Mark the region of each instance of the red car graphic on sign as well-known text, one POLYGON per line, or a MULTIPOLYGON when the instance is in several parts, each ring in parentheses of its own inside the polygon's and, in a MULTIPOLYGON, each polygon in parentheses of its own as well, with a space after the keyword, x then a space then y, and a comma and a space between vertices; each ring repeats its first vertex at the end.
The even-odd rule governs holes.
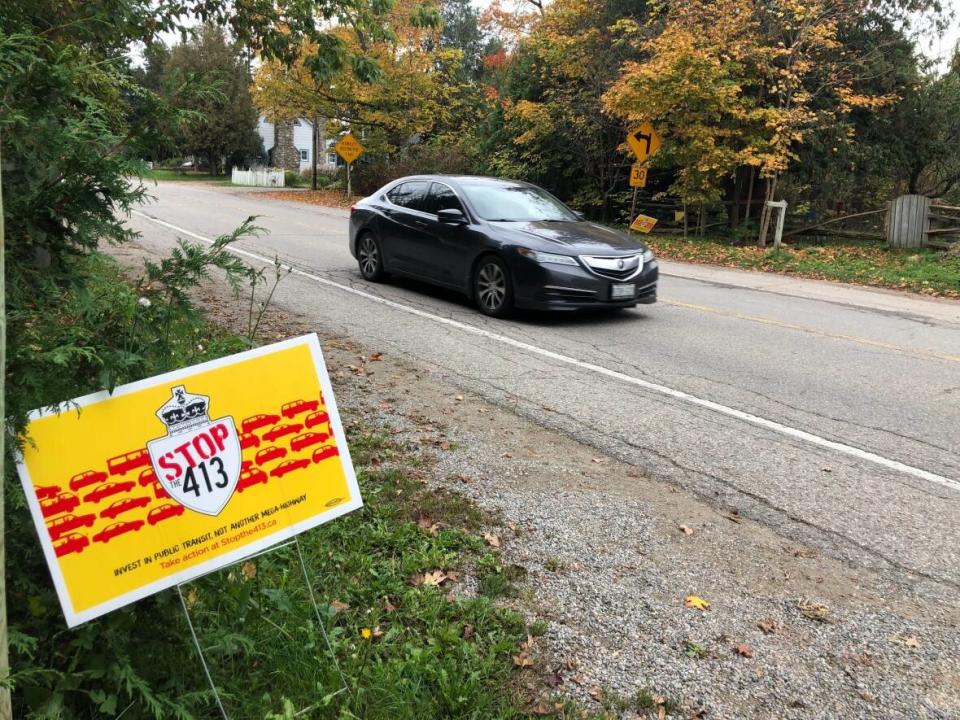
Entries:
POLYGON ((241 425, 243 433, 250 433, 258 429, 272 425, 280 420, 280 415, 275 415, 259 414, 244 419, 241 425))
POLYGON ((295 437, 290 444, 291 450, 297 451, 310 446, 326 442, 330 438, 327 433, 308 432, 295 437))
POLYGON ((305 427, 309 429, 318 425, 329 423, 329 414, 325 410, 312 413, 305 418, 305 427))
POLYGON ((122 475, 131 470, 140 467, 150 467, 150 458, 146 448, 142 448, 110 459, 107 464, 108 469, 111 475, 122 475))
POLYGON ((317 410, 320 403, 316 400, 296 400, 282 406, 281 412, 284 417, 290 419, 301 413, 308 412, 312 412, 317 410))
POLYGON ((285 461, 280 464, 270 472, 270 476, 279 478, 289 473, 310 466, 310 461, 306 459, 293 459, 285 461))
POLYGON ((57 557, 61 557, 69 554, 82 552, 90 543, 87 537, 78 533, 73 533, 62 536, 53 542, 53 546, 57 557))
POLYGON ((69 485, 71 490, 76 492, 83 488, 103 481, 107 479, 107 473, 100 471, 89 470, 72 477, 69 485))
POLYGON ((80 500, 73 494, 68 492, 62 492, 53 498, 46 500, 40 502, 41 512, 44 517, 51 517, 58 514, 71 512, 80 504, 80 500))
POLYGON ((257 435, 250 433, 242 433, 240 436, 240 445, 241 449, 247 449, 261 446, 260 440, 257 435))
POLYGON ((135 487, 136 483, 133 481, 126 481, 122 482, 111 482, 101 485, 96 489, 84 497, 84 502, 89 502, 98 503, 105 498, 116 494, 128 492, 135 487))
POLYGON ((150 510, 147 517, 147 522, 152 526, 164 520, 182 515, 185 510, 184 506, 177 503, 167 503, 150 510))
POLYGON ((258 469, 251 469, 242 472, 236 488, 237 492, 243 492, 243 490, 257 484, 266 483, 268 480, 266 473, 258 469))
POLYGON ((144 526, 145 522, 140 520, 113 523, 103 530, 93 536, 93 541, 105 543, 118 536, 131 532, 137 531, 144 526))
POLYGON ((274 442, 278 438, 293 434, 297 434, 302 430, 303 426, 302 424, 282 424, 277 426, 263 435, 263 439, 270 442, 274 442))
POLYGON ((288 451, 284 448, 276 446, 271 446, 258 451, 255 457, 257 465, 262 465, 268 462, 285 457, 288 451))
POLYGON ((126 498, 115 501, 103 511, 99 513, 101 518, 116 519, 117 516, 128 511, 144 507, 150 504, 151 499, 147 497, 139 497, 137 498, 126 498))
POLYGON ((62 492, 61 487, 54 485, 50 485, 48 486, 36 486, 34 490, 38 500, 42 500, 53 499, 62 492))
POLYGON ((146 487, 157 481, 157 479, 152 469, 148 468, 141 472, 139 476, 138 483, 141 487, 146 487))
POLYGON ((50 521, 47 525, 48 532, 52 540, 56 540, 63 535, 81 527, 92 527, 96 519, 94 514, 77 515, 68 514, 57 517, 50 521))
POLYGON ((155 498, 160 499, 169 499, 170 496, 158 481, 154 486, 154 490, 155 498))
POLYGON ((337 446, 325 446, 327 447, 322 447, 315 450, 312 457, 312 461, 315 463, 320 463, 321 461, 340 455, 337 446))

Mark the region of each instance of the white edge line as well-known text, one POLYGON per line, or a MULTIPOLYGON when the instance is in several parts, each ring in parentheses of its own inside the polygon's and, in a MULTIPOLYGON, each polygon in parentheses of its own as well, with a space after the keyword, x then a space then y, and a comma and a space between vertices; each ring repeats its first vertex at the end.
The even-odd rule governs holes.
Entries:
MULTIPOLYGON (((832 450, 960 492, 960 481, 896 461, 856 447, 824 438, 811 433, 674 389, 552 351, 452 319, 443 317, 365 292, 290 266, 292 273, 395 309, 495 341, 559 362, 602 375, 683 401, 821 447, 832 450)), ((206 243, 213 243, 210 239, 180 227, 138 211, 130 211, 145 219, 206 243)), ((274 264, 270 258, 239 248, 228 248, 231 252, 268 264, 274 264)))

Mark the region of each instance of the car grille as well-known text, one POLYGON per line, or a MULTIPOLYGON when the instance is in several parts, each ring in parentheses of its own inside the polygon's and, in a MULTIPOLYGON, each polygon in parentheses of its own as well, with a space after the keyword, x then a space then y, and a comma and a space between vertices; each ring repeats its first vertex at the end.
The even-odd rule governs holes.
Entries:
POLYGON ((606 278, 619 281, 625 281, 639 274, 643 267, 642 255, 634 253, 634 255, 614 257, 594 256, 580 256, 582 261, 594 274, 606 278))

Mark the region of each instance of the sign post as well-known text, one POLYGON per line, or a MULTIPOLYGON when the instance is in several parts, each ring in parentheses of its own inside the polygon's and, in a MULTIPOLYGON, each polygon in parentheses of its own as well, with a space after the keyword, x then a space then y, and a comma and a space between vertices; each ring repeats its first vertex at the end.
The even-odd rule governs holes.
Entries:
MULTIPOLYGON (((647 180, 647 169, 643 164, 658 151, 662 144, 662 139, 656 132, 651 123, 645 121, 637 128, 627 133, 626 141, 636 157, 636 162, 631 166, 630 185, 633 189, 631 208, 631 229, 640 229, 634 227, 635 219, 640 219, 635 214, 636 208, 637 190, 646 186, 647 180)), ((641 232, 649 232, 651 226, 641 232)))
POLYGON ((346 191, 348 199, 351 195, 351 170, 353 162, 366 150, 356 139, 351 133, 347 133, 343 138, 335 144, 335 150, 347 164, 347 186, 346 191))

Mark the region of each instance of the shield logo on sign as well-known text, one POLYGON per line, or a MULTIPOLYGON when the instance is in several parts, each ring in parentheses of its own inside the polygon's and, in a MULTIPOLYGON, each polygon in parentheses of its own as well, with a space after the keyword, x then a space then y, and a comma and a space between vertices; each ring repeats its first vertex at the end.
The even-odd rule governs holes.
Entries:
POLYGON ((157 415, 167 428, 167 435, 148 442, 147 447, 155 476, 165 491, 176 501, 188 509, 210 516, 217 516, 228 503, 237 486, 242 466, 241 448, 234 420, 230 415, 213 421, 209 417, 209 396, 189 394, 183 385, 172 388, 172 397, 157 411, 157 415))

